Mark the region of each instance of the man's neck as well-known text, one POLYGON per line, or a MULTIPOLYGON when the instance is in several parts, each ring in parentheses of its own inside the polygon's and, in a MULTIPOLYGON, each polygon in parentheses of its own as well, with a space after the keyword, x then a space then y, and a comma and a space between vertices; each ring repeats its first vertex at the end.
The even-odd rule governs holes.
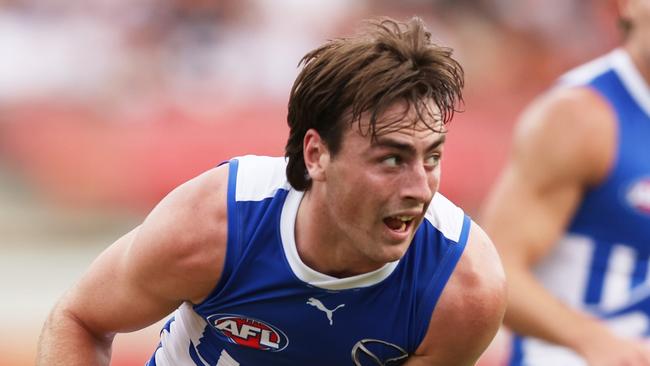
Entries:
POLYGON ((350 253, 350 247, 346 244, 349 240, 342 236, 330 216, 325 204, 320 203, 319 199, 314 192, 307 191, 304 195, 298 209, 294 231, 296 247, 300 259, 309 267, 318 272, 339 278, 349 277, 374 270, 380 267, 372 266, 355 259, 353 253, 350 253))

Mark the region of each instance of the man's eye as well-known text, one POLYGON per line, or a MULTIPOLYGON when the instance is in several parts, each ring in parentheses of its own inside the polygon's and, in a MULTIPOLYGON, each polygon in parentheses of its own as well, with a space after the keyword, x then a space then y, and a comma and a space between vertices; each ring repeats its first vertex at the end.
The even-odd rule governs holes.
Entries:
POLYGON ((427 165, 434 166, 438 164, 441 158, 441 155, 439 154, 435 154, 430 156, 425 160, 425 164, 427 165))
POLYGON ((390 166, 396 166, 398 165, 400 161, 398 157, 394 156, 391 156, 387 157, 382 160, 383 164, 390 166))

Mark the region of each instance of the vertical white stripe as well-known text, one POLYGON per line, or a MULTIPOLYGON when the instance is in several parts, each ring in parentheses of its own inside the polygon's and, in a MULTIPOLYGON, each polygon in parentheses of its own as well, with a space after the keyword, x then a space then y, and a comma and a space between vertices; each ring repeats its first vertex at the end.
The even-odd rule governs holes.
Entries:
MULTIPOLYGON (((161 342, 162 346, 156 352, 155 356, 156 364, 160 366, 189 365, 195 365, 189 354, 190 341, 196 346, 200 343, 200 339, 207 324, 203 318, 196 314, 189 303, 183 303, 174 313, 174 320, 170 326, 169 332, 165 331, 161 332, 161 342)), ((207 366, 209 364, 202 359, 203 366, 207 366)))
POLYGON ((572 307, 581 308, 586 290, 594 249, 594 242, 589 238, 584 236, 572 235, 567 235, 558 242, 549 254, 535 269, 536 274, 545 287, 561 300, 572 307))
POLYGON ((216 365, 217 366, 239 366, 240 364, 231 357, 226 351, 227 350, 222 350, 220 357, 216 365))
POLYGON ((613 245, 610 256, 607 264, 607 268, 604 281, 604 286, 601 299, 601 307, 605 310, 610 310, 623 305, 629 300, 629 296, 631 284, 631 277, 634 269, 636 256, 635 250, 629 247, 621 245, 613 245))

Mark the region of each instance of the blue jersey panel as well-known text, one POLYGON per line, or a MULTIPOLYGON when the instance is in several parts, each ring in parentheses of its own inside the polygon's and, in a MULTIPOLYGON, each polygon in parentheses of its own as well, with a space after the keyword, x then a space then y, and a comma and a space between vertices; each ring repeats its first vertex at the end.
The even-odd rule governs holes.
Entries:
POLYGON ((635 197, 632 190, 636 188, 636 184, 642 184, 639 189, 647 190, 650 185, 650 119, 634 100, 627 90, 616 72, 612 70, 591 81, 589 85, 601 94, 610 104, 615 112, 618 123, 617 149, 615 161, 608 179, 601 185, 587 192, 568 231, 587 234, 607 243, 628 245, 647 254, 649 250, 650 226, 650 208, 644 197, 635 197))

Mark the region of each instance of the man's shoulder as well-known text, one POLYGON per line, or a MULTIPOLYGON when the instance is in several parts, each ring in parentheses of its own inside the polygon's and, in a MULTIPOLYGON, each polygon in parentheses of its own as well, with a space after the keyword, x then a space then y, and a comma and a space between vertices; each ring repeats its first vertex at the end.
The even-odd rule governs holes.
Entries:
POLYGON ((489 238, 477 224, 471 222, 471 226, 467 246, 443 292, 435 311, 432 315, 427 334, 416 353, 436 364, 468 364, 476 360, 494 337, 502 321, 506 305, 506 288, 505 275, 498 255, 489 238))
POLYGON ((173 231, 186 242, 202 242, 216 234, 217 229, 227 222, 227 201, 228 177, 230 168, 227 163, 218 167, 210 169, 180 185, 167 195, 149 215, 154 218, 160 217, 175 223, 173 231))
POLYGON ((543 93, 527 106, 519 125, 539 122, 539 130, 546 128, 560 128, 567 131, 576 129, 580 134, 586 130, 592 131, 600 125, 609 124, 614 117, 610 104, 607 99, 594 84, 598 80, 607 75, 617 75, 624 66, 628 57, 623 49, 617 48, 603 55, 571 69, 559 77, 557 81, 550 89, 543 93))
POLYGON ((451 311, 458 311, 470 325, 483 320, 489 322, 500 322, 505 310, 506 302, 506 279, 499 255, 489 237, 476 223, 472 221, 466 250, 461 258, 450 282, 450 291, 449 298, 451 305, 451 311))
POLYGON ((593 88, 588 85, 576 85, 576 86, 561 88, 554 88, 543 94, 529 105, 524 116, 529 118, 524 119, 524 123, 528 120, 538 121, 543 128, 545 126, 562 128, 563 130, 574 129, 589 129, 595 127, 594 125, 613 118, 611 107, 605 98, 593 88), (531 118, 537 116, 541 118, 531 118))
POLYGON ((536 99, 524 112, 515 130, 513 152, 520 166, 524 166, 532 177, 538 177, 540 182, 567 181, 597 182, 605 173, 611 163, 615 146, 615 118, 611 106, 597 91, 589 87, 573 87, 552 90, 536 99))
POLYGON ((498 294, 500 289, 503 290, 505 285, 505 276, 499 255, 490 238, 480 226, 474 222, 471 222, 471 227, 469 230, 469 234, 466 257, 462 259, 459 265, 459 274, 463 289, 469 289, 475 286, 474 290, 481 290, 487 293, 493 293, 498 294))
POLYGON ((448 295, 455 308, 460 310, 475 311, 480 310, 476 306, 480 308, 488 303, 479 304, 471 299, 479 300, 488 297, 497 297, 505 292, 505 276, 499 255, 491 240, 481 227, 473 221, 468 219, 468 231, 466 247, 450 280, 448 292, 458 292, 454 295, 448 295))
POLYGON ((158 203, 137 230, 129 250, 134 253, 129 256, 134 269, 147 278, 156 278, 156 288, 167 297, 176 300, 189 300, 196 303, 205 298, 213 288, 221 273, 226 251, 227 233, 226 185, 228 174, 228 165, 223 165, 205 172, 177 187, 158 203))

